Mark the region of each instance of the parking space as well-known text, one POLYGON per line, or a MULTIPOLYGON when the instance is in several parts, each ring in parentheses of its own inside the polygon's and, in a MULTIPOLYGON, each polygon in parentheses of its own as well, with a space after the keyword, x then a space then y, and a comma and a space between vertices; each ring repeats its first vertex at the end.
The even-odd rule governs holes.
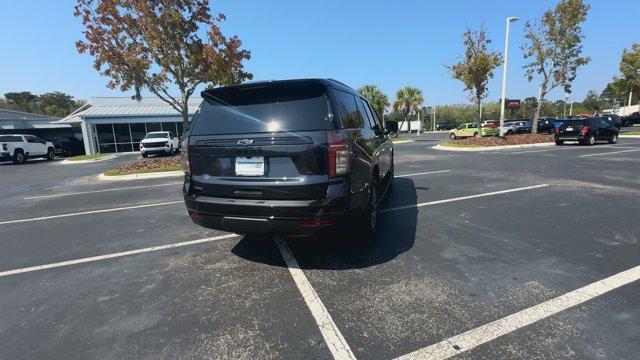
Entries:
POLYGON ((640 195, 640 139, 622 139, 616 145, 568 146, 503 151, 464 153, 432 150, 443 134, 413 136, 414 142, 396 145, 395 188, 383 205, 376 242, 367 246, 338 232, 310 238, 241 237, 193 226, 182 203, 179 178, 112 183, 90 181, 92 175, 126 161, 125 157, 81 167, 48 163, 43 166, 2 166, 0 172, 7 183, 0 191, 10 210, 0 213, 0 358, 304 358, 334 358, 391 359, 407 355, 419 358, 633 358, 640 350, 639 270, 624 272, 640 265, 639 221, 640 195))

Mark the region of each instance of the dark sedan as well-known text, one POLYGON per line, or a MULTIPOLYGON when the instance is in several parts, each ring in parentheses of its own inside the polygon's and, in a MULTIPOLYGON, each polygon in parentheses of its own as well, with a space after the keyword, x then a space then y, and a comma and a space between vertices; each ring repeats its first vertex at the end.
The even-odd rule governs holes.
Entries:
POLYGON ((561 145, 566 141, 576 141, 583 145, 593 145, 598 141, 607 141, 611 144, 617 143, 619 130, 603 117, 592 117, 584 119, 568 119, 561 121, 555 131, 554 137, 556 145, 561 145))

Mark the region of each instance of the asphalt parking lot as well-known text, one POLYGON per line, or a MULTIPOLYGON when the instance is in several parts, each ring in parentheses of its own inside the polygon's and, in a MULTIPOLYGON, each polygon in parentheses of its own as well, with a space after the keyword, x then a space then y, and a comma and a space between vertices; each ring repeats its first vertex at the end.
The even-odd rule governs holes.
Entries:
POLYGON ((334 358, 387 359, 407 358, 508 359, 634 359, 640 354, 640 166, 640 139, 621 139, 617 145, 573 146, 467 153, 431 150, 446 134, 424 134, 411 143, 396 145, 396 187, 384 204, 377 241, 368 248, 339 235, 300 239, 245 237, 199 228, 191 223, 181 199, 181 178, 112 182, 91 181, 91 177, 134 157, 128 156, 81 166, 35 160, 20 166, 0 164, 2 210, 0 218, 0 359, 139 358, 329 359, 334 358))

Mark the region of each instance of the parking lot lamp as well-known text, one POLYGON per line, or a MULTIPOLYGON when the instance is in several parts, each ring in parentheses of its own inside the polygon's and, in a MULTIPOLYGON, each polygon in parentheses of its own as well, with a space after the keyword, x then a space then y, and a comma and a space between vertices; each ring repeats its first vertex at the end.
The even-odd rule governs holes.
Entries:
POLYGON ((500 116, 500 136, 503 138, 504 134, 505 106, 506 98, 506 85, 507 69, 508 51, 509 31, 510 23, 520 20, 518 17, 508 17, 506 20, 505 45, 504 54, 502 85, 501 109, 500 116))

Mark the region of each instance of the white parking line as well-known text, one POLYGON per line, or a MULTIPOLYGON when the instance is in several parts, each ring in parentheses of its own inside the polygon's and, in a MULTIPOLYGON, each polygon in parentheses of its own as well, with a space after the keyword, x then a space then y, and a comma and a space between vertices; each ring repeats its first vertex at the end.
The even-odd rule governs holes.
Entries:
POLYGON ((163 250, 210 242, 240 236, 236 234, 226 234, 218 236, 194 240, 164 245, 149 247, 140 249, 102 255, 54 263, 23 268, 0 272, 0 277, 4 277, 19 274, 55 268, 98 261, 144 253, 163 250))
POLYGON ((382 213, 413 208, 440 204, 464 200, 477 198, 497 195, 509 193, 540 188, 550 186, 547 184, 546 184, 517 188, 485 193, 453 198, 433 201, 411 205, 402 206, 383 209, 379 210, 382 213))
POLYGON ((300 268, 290 249, 283 238, 275 235, 274 240, 306 304, 315 320, 328 347, 335 359, 356 359, 354 355, 346 341, 324 305, 300 268))
POLYGON ((598 156, 600 156, 612 154, 625 153, 629 152, 640 151, 640 149, 634 149, 630 150, 626 150, 610 152, 602 153, 590 154, 578 156, 580 158, 598 156))
POLYGON ((180 203, 184 203, 182 199, 177 201, 163 202, 123 207, 94 210, 82 212, 62 214, 54 215, 23 219, 12 220, 4 221, 0 222, 0 225, 19 223, 32 222, 53 219, 69 217, 85 215, 118 211, 152 207, 162 206, 180 203))
POLYGON ((158 187, 170 186, 181 185, 183 182, 172 182, 174 183, 157 184, 153 185, 137 186, 126 187, 109 189, 95 190, 89 191, 75 192, 56 194, 38 196, 26 197, 25 196, 24 200, 30 200, 48 198, 69 196, 90 194, 107 192, 116 191, 121 191, 137 189, 153 188, 158 187))
POLYGON ((565 294, 484 325, 447 339, 398 358, 403 360, 416 359, 446 359, 467 351, 526 326, 568 309, 576 306, 640 279, 640 265, 565 294))
POLYGON ((441 173, 449 172, 452 170, 441 170, 437 171, 435 171, 416 173, 406 174, 398 175, 393 176, 399 178, 403 177, 407 177, 423 175, 441 173))

